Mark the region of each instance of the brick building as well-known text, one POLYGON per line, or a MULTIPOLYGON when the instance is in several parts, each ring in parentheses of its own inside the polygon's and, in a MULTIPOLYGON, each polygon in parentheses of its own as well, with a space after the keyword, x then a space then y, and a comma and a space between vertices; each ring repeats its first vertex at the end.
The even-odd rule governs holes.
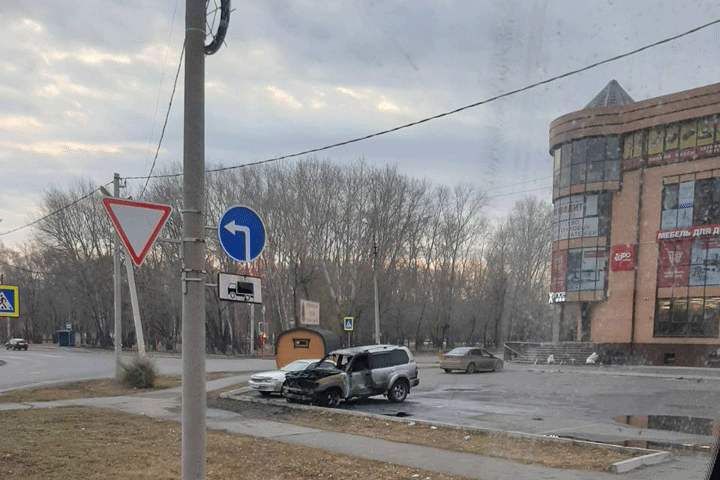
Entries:
POLYGON ((720 83, 635 103, 614 79, 582 110, 559 117, 550 125, 550 152, 554 161, 552 302, 560 303, 565 320, 577 321, 577 340, 595 342, 600 352, 618 359, 631 357, 636 361, 658 364, 705 365, 716 361, 720 338, 720 83))

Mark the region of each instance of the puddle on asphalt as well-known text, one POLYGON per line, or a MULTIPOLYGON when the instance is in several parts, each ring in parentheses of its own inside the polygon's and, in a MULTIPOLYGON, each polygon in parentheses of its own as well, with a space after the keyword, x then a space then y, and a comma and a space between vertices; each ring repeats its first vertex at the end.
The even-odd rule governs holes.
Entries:
POLYGON ((385 413, 381 415, 388 416, 397 417, 402 418, 411 416, 411 414, 410 413, 402 412, 399 412, 395 413, 385 413))
POLYGON ((612 418, 615 422, 638 428, 660 430, 683 433, 716 437, 720 432, 720 419, 714 419, 701 417, 658 415, 621 415, 612 418))

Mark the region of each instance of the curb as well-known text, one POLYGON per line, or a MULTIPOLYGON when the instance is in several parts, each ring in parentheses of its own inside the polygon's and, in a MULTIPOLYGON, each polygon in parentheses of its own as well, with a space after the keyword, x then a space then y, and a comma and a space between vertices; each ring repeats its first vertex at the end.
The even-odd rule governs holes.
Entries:
MULTIPOLYGON (((611 464, 608 469, 612 473, 624 473, 645 466, 668 462, 674 459, 674 455, 670 452, 632 447, 627 447, 597 442, 526 433, 522 432, 458 425, 414 419, 415 420, 356 411, 337 410, 343 414, 374 418, 401 423, 410 423, 449 428, 466 431, 473 431, 492 434, 500 434, 515 438, 524 438, 534 440, 541 440, 583 446, 634 453, 643 453, 644 455, 611 464)), ((221 394, 219 397, 236 401, 259 404, 267 404, 264 400, 251 398, 241 395, 253 390, 247 387, 221 394)), ((288 403, 282 407, 311 411, 326 411, 327 409, 323 407, 293 403, 288 403)))
POLYGON ((627 472, 643 466, 649 466, 667 462, 673 459, 673 455, 669 452, 657 452, 659 453, 650 454, 628 460, 617 462, 611 465, 610 472, 619 474, 627 472))

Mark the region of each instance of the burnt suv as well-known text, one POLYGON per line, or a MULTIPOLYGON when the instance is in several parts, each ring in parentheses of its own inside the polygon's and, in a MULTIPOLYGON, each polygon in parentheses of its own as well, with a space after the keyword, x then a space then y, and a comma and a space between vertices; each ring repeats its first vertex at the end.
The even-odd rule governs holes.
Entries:
POLYGON ((417 365, 411 353, 406 347, 387 345, 373 345, 342 349, 331 352, 322 360, 332 361, 335 365, 335 369, 311 369, 287 374, 284 394, 289 401, 297 401, 332 407, 337 406, 341 400, 364 398, 379 395, 386 395, 391 402, 404 402, 412 387, 419 385, 417 365))

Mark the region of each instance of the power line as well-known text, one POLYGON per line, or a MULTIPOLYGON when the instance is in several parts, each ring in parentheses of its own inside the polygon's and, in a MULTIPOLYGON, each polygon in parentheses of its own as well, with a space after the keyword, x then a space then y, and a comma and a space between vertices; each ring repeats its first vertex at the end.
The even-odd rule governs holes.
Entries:
MULTIPOLYGON (((614 56, 568 72, 516 89, 461 107, 419 120, 363 136, 340 142, 291 154, 281 156, 239 165, 206 170, 206 173, 211 173, 261 165, 320 152, 382 136, 455 114, 533 89, 598 67, 639 53, 652 48, 671 42, 719 23, 720 18, 681 33, 652 43, 628 52, 614 56)), ((155 176, 151 178, 168 178, 182 176, 182 173, 155 176)), ((145 179, 144 177, 126 177, 130 180, 145 179)))
POLYGON ((176 89, 185 50, 185 44, 184 42, 178 66, 168 107, 166 113, 164 122, 158 144, 152 164, 144 186, 141 191, 138 198, 142 198, 142 197, 154 170, 166 129, 176 89))
POLYGON ((545 180, 553 178, 553 176, 544 176, 546 177, 542 177, 528 180, 511 184, 504 185, 492 187, 493 188, 487 188, 482 191, 486 192, 502 189, 505 188, 534 182, 542 180, 545 180))
POLYGON ((551 189, 554 187, 550 186, 546 186, 544 187, 540 187, 521 191, 499 194, 487 197, 489 199, 493 199, 506 196, 510 196, 515 195, 532 192, 534 191, 551 189))
MULTIPOLYGON (((54 211, 49 213, 44 216, 29 223, 11 230, 4 232, 0 233, 0 236, 4 236, 18 231, 28 227, 36 224, 49 217, 59 213, 64 210, 82 201, 91 196, 97 192, 100 192, 100 186, 86 195, 77 199, 66 205, 54 211)), ((109 182, 102 186, 102 187, 106 187, 112 184, 114 182, 109 182)))
POLYGON ((29 269, 8 263, 0 259, 0 264, 10 268, 22 271, 27 273, 39 275, 66 275, 68 272, 45 272, 37 271, 29 269))
MULTIPOLYGON (((295 153, 239 165, 206 170, 206 173, 211 173, 261 165, 320 152, 385 135, 435 120, 486 104, 560 80, 639 53, 658 46, 678 39, 720 23, 720 18, 681 33, 644 46, 628 52, 614 56, 574 70, 513 90, 452 110, 448 111, 413 122, 367 135, 336 143, 295 153)), ((66 206, 31 223, 0 234, 2 236, 21 230, 37 223, 48 217, 57 213, 87 198, 98 189, 66 206)), ((127 180, 146 180, 146 185, 150 178, 171 178, 183 176, 183 172, 175 174, 124 177, 127 180)), ((108 186, 111 182, 103 186, 108 186)))
MULTIPOLYGON (((163 68, 161 73, 160 84, 158 88, 158 94, 155 107, 152 126, 150 135, 148 148, 145 165, 147 165, 147 156, 150 152, 152 139, 154 134, 155 122, 159 105, 162 88, 165 72, 165 68, 167 65, 167 60, 172 38, 177 10, 179 1, 176 0, 175 6, 170 24, 170 30, 163 64, 163 68)), ((151 169, 150 173, 152 173, 151 169)))

